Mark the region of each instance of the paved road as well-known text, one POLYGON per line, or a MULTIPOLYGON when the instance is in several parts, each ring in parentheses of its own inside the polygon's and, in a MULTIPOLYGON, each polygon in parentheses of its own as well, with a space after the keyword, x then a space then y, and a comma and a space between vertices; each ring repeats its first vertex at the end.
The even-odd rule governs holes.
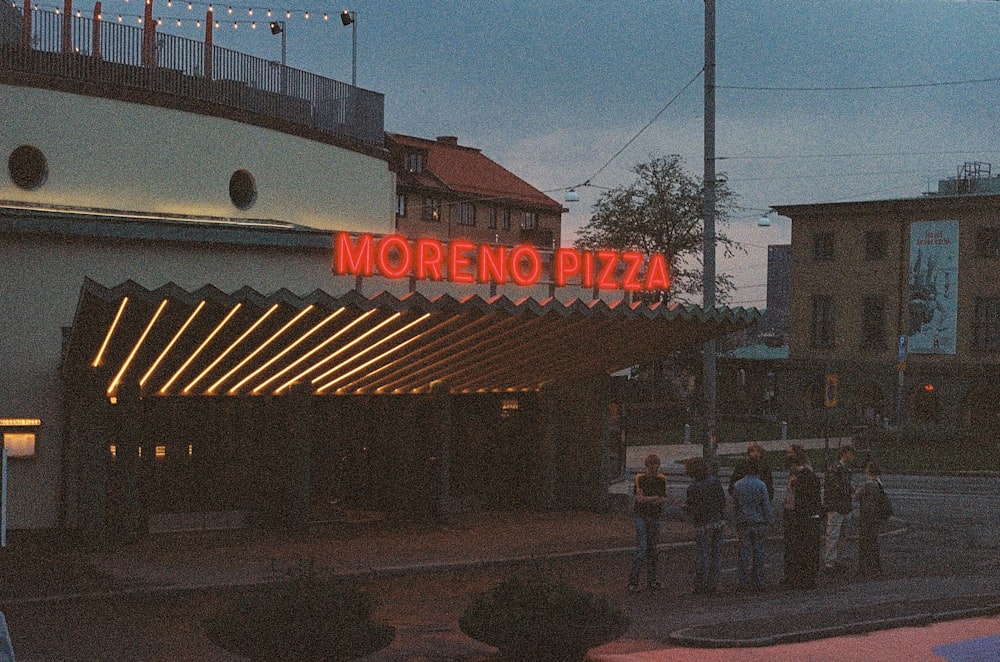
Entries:
MULTIPOLYGON (((671 647, 671 633, 708 627, 712 633, 751 622, 753 632, 820 626, 833 611, 848 610, 860 617, 887 617, 921 608, 950 610, 976 603, 983 594, 1000 601, 1000 535, 1000 478, 957 478, 888 476, 885 481, 899 516, 881 539, 887 572, 881 582, 858 583, 850 574, 823 578, 817 591, 773 591, 761 596, 733 595, 735 546, 727 545, 721 596, 690 596, 693 553, 690 543, 663 545, 661 575, 669 580, 663 593, 628 595, 623 589, 631 554, 628 546, 585 557, 545 562, 548 567, 584 589, 606 596, 633 617, 627 637, 598 650, 599 659, 658 659, 650 653, 641 658, 615 657, 671 647), (928 596, 953 595, 952 603, 926 602, 928 596)), ((214 593, 181 593, 158 597, 103 599, 62 604, 11 604, 5 611, 19 662, 94 660, 135 661, 188 660, 231 662, 239 659, 213 646, 201 632, 200 622, 219 607, 222 596, 214 593)), ((493 660, 493 650, 458 633, 457 618, 473 595, 520 568, 502 565, 370 579, 366 584, 381 602, 380 617, 399 628, 393 646, 370 657, 369 662, 424 660, 493 660)), ((780 539, 774 535, 770 548, 774 555, 768 576, 772 583, 779 579, 780 539)), ((671 493, 680 499, 687 484, 671 478, 671 493)), ((824 651, 823 644, 795 644, 799 651, 824 651)), ((783 497, 782 476, 778 475, 776 502, 783 497)), ((770 659, 756 654, 741 658, 716 657, 707 659, 770 659)), ((809 655, 781 659, 811 659, 809 655)))

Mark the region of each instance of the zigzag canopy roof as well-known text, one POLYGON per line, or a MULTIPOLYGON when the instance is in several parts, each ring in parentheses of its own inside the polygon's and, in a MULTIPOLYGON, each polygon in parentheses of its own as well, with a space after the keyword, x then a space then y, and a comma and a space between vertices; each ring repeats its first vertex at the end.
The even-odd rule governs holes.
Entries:
POLYGON ((369 298, 355 291, 336 297, 319 290, 302 298, 284 289, 267 296, 247 287, 228 294, 210 285, 190 292, 171 283, 151 291, 130 280, 110 289, 88 279, 83 285, 63 359, 63 369, 69 375, 96 374, 112 396, 122 384, 138 381, 144 395, 270 395, 286 393, 294 384, 305 384, 316 394, 383 394, 427 392, 434 382, 442 382, 454 393, 537 390, 551 381, 593 377, 661 357, 675 349, 717 337, 757 322, 761 315, 756 309, 679 306, 549 300, 439 296, 429 299, 416 292, 399 298, 385 292, 369 298))

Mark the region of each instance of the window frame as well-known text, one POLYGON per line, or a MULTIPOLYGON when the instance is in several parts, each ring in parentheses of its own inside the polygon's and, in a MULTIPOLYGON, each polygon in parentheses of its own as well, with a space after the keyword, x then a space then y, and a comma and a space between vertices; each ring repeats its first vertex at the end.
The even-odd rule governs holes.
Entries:
POLYGON ((835 258, 835 233, 831 231, 824 231, 815 233, 813 240, 813 257, 818 260, 831 260, 835 258))
POLYGON ((423 199, 421 207, 421 220, 428 222, 440 222, 442 208, 441 199, 428 196, 423 199))
POLYGON ((972 347, 978 351, 991 352, 1000 351, 1000 297, 976 297, 973 302, 973 314, 972 347))
POLYGON ((835 330, 836 316, 834 298, 824 295, 813 295, 812 300, 811 325, 811 347, 817 349, 832 349, 835 344, 835 330))
POLYGON ((476 227, 476 207, 474 203, 464 201, 459 203, 454 207, 455 221, 457 225, 468 227, 476 227))
POLYGON ((888 231, 884 229, 874 229, 865 231, 864 240, 865 261, 881 261, 885 259, 887 255, 888 241, 888 231))

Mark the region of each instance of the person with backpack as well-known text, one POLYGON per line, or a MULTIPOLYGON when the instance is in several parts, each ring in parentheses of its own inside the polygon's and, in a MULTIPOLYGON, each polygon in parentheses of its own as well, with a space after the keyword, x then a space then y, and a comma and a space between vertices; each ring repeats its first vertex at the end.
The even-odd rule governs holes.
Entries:
POLYGON ((881 467, 874 461, 870 460, 866 463, 865 470, 867 480, 855 491, 859 504, 859 577, 865 579, 877 576, 881 571, 880 553, 878 539, 878 533, 881 522, 892 516, 892 508, 881 481, 881 467))

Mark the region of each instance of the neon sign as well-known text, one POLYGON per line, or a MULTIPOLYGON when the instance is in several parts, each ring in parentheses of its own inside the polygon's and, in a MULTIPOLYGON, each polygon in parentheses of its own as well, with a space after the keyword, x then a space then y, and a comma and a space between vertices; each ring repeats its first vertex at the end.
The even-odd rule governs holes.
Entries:
POLYGON ((428 238, 411 240, 399 235, 376 236, 368 233, 353 236, 346 232, 339 232, 334 239, 333 272, 339 275, 371 276, 377 273, 389 279, 416 278, 467 284, 514 284, 525 287, 541 283, 546 266, 551 270, 548 275, 551 282, 560 287, 572 284, 604 290, 646 291, 669 289, 671 281, 666 259, 662 254, 643 255, 637 252, 608 250, 586 251, 570 248, 556 249, 547 264, 539 250, 532 245, 522 244, 511 247, 491 244, 477 244, 464 240, 454 240, 447 243, 428 238))

